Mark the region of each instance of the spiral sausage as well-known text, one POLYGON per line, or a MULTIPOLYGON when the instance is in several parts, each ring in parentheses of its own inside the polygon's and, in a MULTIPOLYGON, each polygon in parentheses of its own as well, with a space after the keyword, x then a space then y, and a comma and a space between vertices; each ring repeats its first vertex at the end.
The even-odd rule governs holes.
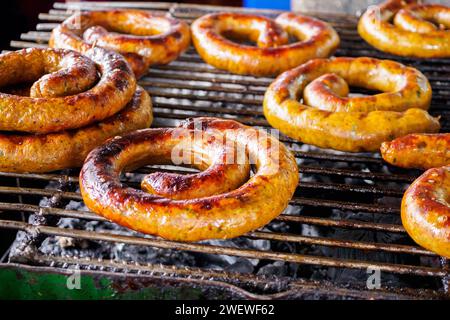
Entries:
MULTIPOLYGON (((287 205, 295 190, 298 182, 298 172, 295 158, 279 141, 261 131, 247 127, 235 121, 212 118, 200 118, 193 121, 188 121, 181 127, 169 129, 150 129, 142 130, 108 141, 104 146, 94 149, 88 156, 80 173, 80 188, 85 204, 94 212, 122 225, 141 232, 160 236, 167 239, 183 241, 195 241, 214 238, 220 239, 235 237, 262 226, 280 214, 287 205), (208 163, 210 169, 215 171, 214 177, 227 176, 235 186, 242 184, 239 188, 230 191, 228 186, 223 188, 224 193, 214 194, 218 189, 207 191, 213 180, 204 181, 199 173, 198 179, 188 176, 179 175, 175 178, 171 178, 172 191, 164 197, 128 187, 119 181, 119 173, 150 163, 163 163, 174 161, 174 150, 181 146, 181 150, 198 150, 196 146, 200 146, 201 150, 193 153, 208 163), (227 140, 245 149, 244 163, 222 163, 223 157, 228 151, 224 150, 224 134, 227 140), (190 198, 187 192, 181 201, 176 195, 177 191, 193 190, 203 188, 205 193, 193 195, 201 197, 190 198), (248 161, 255 161, 256 173, 246 182, 241 184, 247 177, 248 161), (198 133, 202 137, 198 145, 191 141, 198 141, 198 133), (200 126, 195 126, 195 121, 200 122, 200 126)), ((156 188, 152 187, 146 190, 152 191, 156 188)))
POLYGON ((382 142, 410 133, 419 132, 435 132, 439 130, 438 119, 431 117, 424 109, 428 108, 431 98, 431 88, 425 76, 417 70, 392 61, 369 58, 336 58, 334 59, 319 59, 313 60, 281 75, 269 86, 264 98, 264 114, 271 125, 292 138, 321 147, 353 152, 378 150, 382 142), (348 97, 348 84, 385 92, 376 95, 360 97, 348 97), (303 98, 305 105, 298 101, 303 98))
POLYGON ((191 26, 194 45, 202 58, 208 63, 220 69, 224 69, 233 73, 260 76, 276 75, 284 71, 297 66, 313 58, 327 57, 335 51, 339 44, 339 38, 335 30, 329 24, 313 18, 291 13, 283 13, 274 20, 255 15, 232 13, 216 13, 203 16, 196 20, 191 26), (257 43, 257 47, 238 43, 228 40, 225 36, 239 39, 250 40, 257 43), (293 35, 299 42, 288 44, 288 34, 293 35))
POLYGON ((104 142, 108 138, 134 130, 148 127, 152 120, 151 100, 146 92, 141 88, 136 89, 136 81, 132 72, 124 58, 119 54, 100 48, 86 50, 86 57, 74 51, 59 49, 29 49, 0 55, 0 85, 5 93, 0 93, 0 130, 0 171, 11 172, 45 172, 82 165, 84 159, 90 150, 104 142))
POLYGON ((360 19, 358 26, 359 33, 369 44, 382 51, 401 56, 407 56, 423 58, 441 58, 450 57, 450 30, 444 30, 446 28, 450 28, 450 8, 442 5, 430 5, 420 4, 415 0, 390 0, 378 6, 373 6, 368 9, 360 19), (423 19, 431 20, 444 28, 443 30, 438 28, 433 24, 423 19), (389 22, 393 18, 394 25, 389 22))
POLYGON ((408 168, 430 169, 431 168, 444 166, 450 164, 450 133, 444 134, 412 134, 402 137, 401 137, 389 142, 384 142, 381 147, 381 153, 385 161, 399 167, 408 168))
POLYGON ((190 32, 187 24, 171 17, 137 10, 112 10, 108 11, 93 11, 74 14, 53 30, 49 46, 70 49, 82 52, 93 44, 116 51, 124 55, 131 66, 137 78, 146 73, 150 65, 159 64, 167 64, 175 59, 186 50, 190 43, 190 32))
POLYGON ((126 62, 119 54, 99 48, 88 49, 84 53, 85 57, 78 53, 72 51, 57 49, 38 49, 34 48, 16 51, 0 55, 0 87, 19 83, 35 81, 45 74, 51 72, 36 82, 31 89, 31 97, 0 93, 0 130, 7 131, 18 131, 36 133, 46 133, 82 127, 107 118, 121 110, 131 100, 136 88, 136 80, 131 70, 126 62), (97 83, 97 66, 101 75, 97 83), (89 89, 83 92, 78 92, 85 89, 89 89))

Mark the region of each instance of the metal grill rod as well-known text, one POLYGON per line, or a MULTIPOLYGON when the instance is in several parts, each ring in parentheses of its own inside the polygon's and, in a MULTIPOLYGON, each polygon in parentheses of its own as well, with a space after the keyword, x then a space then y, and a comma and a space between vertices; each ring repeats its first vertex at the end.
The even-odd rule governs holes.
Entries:
MULTIPOLYGON (((376 231, 399 233, 406 233, 403 227, 399 225, 351 220, 341 219, 337 220, 304 216, 282 214, 274 220, 276 221, 291 222, 295 223, 315 225, 326 227, 335 227, 353 229, 364 229, 376 231)), ((36 205, 26 204, 20 204, 0 202, 0 210, 9 211, 14 211, 38 213, 45 215, 55 215, 63 217, 68 217, 82 219, 87 219, 99 221, 108 221, 100 216, 85 211, 64 209, 49 207, 41 207, 36 205)))
POLYGON ((99 232, 93 233, 88 231, 72 229, 66 229, 41 225, 37 226, 23 222, 7 220, 0 220, 0 227, 26 231, 34 233, 75 238, 128 244, 133 245, 150 246, 165 249, 171 249, 188 251, 201 253, 218 254, 242 257, 252 259, 258 259, 279 260, 296 263, 333 267, 359 269, 365 269, 375 267, 384 272, 389 272, 403 274, 411 274, 421 276, 431 276, 442 277, 448 274, 443 270, 438 268, 377 262, 370 262, 346 259, 336 259, 325 257, 283 253, 270 251, 262 251, 250 249, 238 249, 230 247, 213 246, 204 244, 176 242, 129 236, 99 232))
MULTIPOLYGON (((326 281, 315 281, 300 279, 292 280, 292 279, 276 277, 261 277, 248 274, 233 273, 207 269, 186 267, 181 268, 159 264, 148 264, 126 263, 100 259, 96 260, 73 257, 67 257, 49 256, 37 254, 33 259, 43 264, 51 265, 53 267, 76 265, 83 270, 89 270, 114 271, 121 270, 125 273, 143 275, 168 275, 177 277, 196 278, 204 280, 210 280, 230 282, 239 286, 246 283, 246 287, 255 288, 262 287, 271 289, 278 292, 281 287, 282 292, 269 295, 273 298, 281 298, 289 296, 289 291, 292 290, 299 292, 308 292, 312 294, 321 294, 328 295, 331 289, 334 295, 350 297, 357 299, 408 299, 412 297, 417 298, 437 298, 442 296, 431 290, 421 290, 420 295, 415 291, 407 288, 386 290, 368 290, 362 287, 356 290, 347 288, 337 287, 326 281)), ((267 298, 268 294, 263 296, 267 298)))
MULTIPOLYGON (((350 240, 329 239, 321 237, 301 236, 289 234, 283 234, 274 232, 256 231, 243 236, 256 239, 273 240, 279 241, 301 243, 311 245, 319 245, 333 247, 338 247, 372 251, 370 250, 419 255, 436 256, 434 253, 416 246, 389 244, 381 244, 373 242, 366 242, 350 240)), ((6 203, 0 203, 0 209, 13 210, 28 211, 45 215, 55 215, 61 217, 66 217, 91 220, 96 221, 107 221, 107 220, 90 212, 71 210, 65 210, 57 208, 51 208, 39 207, 31 205, 13 205, 6 203)), ((297 222, 298 219, 281 219, 274 220, 297 222)), ((381 224, 376 227, 380 228, 385 226, 381 224)), ((282 216, 285 218, 290 216, 282 216)), ((373 225, 369 225, 371 228, 373 225)))

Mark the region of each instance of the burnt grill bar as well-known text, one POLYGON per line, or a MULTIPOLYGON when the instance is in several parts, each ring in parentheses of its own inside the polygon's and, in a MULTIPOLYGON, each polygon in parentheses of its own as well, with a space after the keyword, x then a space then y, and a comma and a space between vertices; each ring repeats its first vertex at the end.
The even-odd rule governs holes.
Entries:
MULTIPOLYGON (((104 222, 103 218, 89 212, 65 208, 68 202, 81 202, 78 186, 78 170, 70 170, 47 174, 28 174, 0 173, 0 228, 24 232, 35 245, 23 252, 13 245, 9 257, 9 266, 18 262, 17 267, 64 272, 69 266, 79 266, 84 272, 101 273, 105 275, 130 274, 141 277, 159 277, 165 275, 166 281, 194 283, 199 286, 220 286, 240 297, 269 299, 299 297, 304 294, 316 294, 327 296, 375 299, 416 298, 449 298, 448 285, 449 262, 416 245, 408 238, 399 220, 399 202, 406 187, 421 172, 395 168, 385 164, 378 155, 341 153, 305 146, 280 134, 280 139, 292 149, 298 161, 301 180, 289 208, 266 228, 249 233, 241 238, 271 243, 271 250, 229 246, 225 243, 179 243, 136 234, 125 235, 110 231, 95 232, 78 228, 64 228, 57 225, 60 219, 79 219, 83 221, 104 222), (255 274, 229 273, 208 268, 195 268, 179 265, 140 264, 129 261, 117 261, 45 254, 40 251, 39 244, 47 237, 63 237, 187 252, 240 257, 262 261, 279 261, 312 268, 356 270, 364 271, 368 268, 377 268, 385 273, 411 279, 411 286, 387 284, 383 289, 369 290, 365 287, 365 281, 359 279, 345 286, 326 279, 310 280, 303 274, 298 277, 267 277, 255 274), (342 237, 340 232, 368 232, 377 236, 368 240, 342 237), (305 227, 328 231, 320 235, 302 234, 305 227), (298 246, 293 252, 278 250, 277 243, 298 246), (271 228, 279 223, 289 225, 289 231, 271 228), (325 251, 302 252, 303 247, 321 248, 325 251), (401 241, 390 241, 388 237, 402 237, 401 241), (380 259, 380 255, 392 256, 391 260, 380 259), (387 242, 379 235, 388 235, 387 242), (356 256, 341 253, 356 252, 356 256), (359 218, 360 212, 365 218, 359 218)), ((165 66, 155 66, 139 82, 152 95, 157 125, 171 125, 187 117, 200 116, 217 116, 234 119, 249 125, 270 129, 263 116, 261 106, 264 92, 273 79, 233 75, 205 64, 191 47, 177 61, 165 66)), ((361 40, 356 31, 356 17, 343 15, 313 14, 333 24, 343 40, 336 55, 367 56, 392 59, 416 67, 426 74, 434 90, 431 114, 441 115, 442 131, 450 131, 450 66, 445 59, 418 60, 396 57, 376 51, 361 40)), ((52 29, 79 7, 85 10, 117 8, 133 8, 169 12, 176 17, 189 22, 206 13, 225 10, 255 12, 273 17, 280 12, 271 10, 262 11, 209 6, 162 3, 91 2, 87 3, 55 3, 53 10, 39 15, 40 21, 35 30, 22 34, 20 40, 11 42, 11 48, 46 47, 52 29)), ((185 168, 149 166, 123 176, 124 182, 138 187, 134 176, 161 170, 180 173, 193 172, 185 168)))
MULTIPOLYGON (((279 241, 292 242, 349 248, 363 250, 372 250, 410 254, 436 256, 431 252, 416 246, 396 245, 389 245, 374 243, 355 241, 346 241, 314 237, 309 237, 269 232, 256 231, 248 234, 249 238, 279 241)), ((50 207, 42 208, 28 205, 16 206, 4 203, 0 203, 0 209, 36 212, 43 216, 55 216, 102 221, 106 220, 94 214, 73 210, 64 210, 50 207)), ((343 222, 342 224, 336 223, 332 226, 345 227, 380 229, 385 228, 391 229, 395 232, 404 232, 404 230, 396 228, 396 225, 372 224, 352 224, 343 222)), ((320 221, 304 219, 289 219, 289 216, 282 216, 278 220, 282 221, 299 222, 303 223, 320 224, 320 221)), ((7 227, 8 223, 3 226, 7 227)))
MULTIPOLYGON (((357 290, 349 288, 341 288, 337 289, 330 283, 325 282, 309 281, 301 279, 294 280, 290 279, 277 278, 276 281, 265 279, 251 275, 244 275, 237 273, 233 274, 216 270, 205 270, 197 268, 179 268, 175 266, 170 266, 151 264, 142 265, 129 263, 120 263, 115 261, 100 259, 85 259, 85 265, 81 265, 84 270, 98 270, 104 272, 123 272, 129 274, 157 276, 166 275, 172 275, 186 279, 196 279, 205 281, 205 279, 216 279, 215 281, 221 281, 221 285, 226 282, 231 289, 240 293, 242 298, 257 299, 274 299, 295 297, 299 293, 309 293, 314 294, 321 293, 325 295, 329 294, 330 289, 335 291, 337 296, 344 296, 356 298, 375 299, 391 298, 392 299, 410 299, 414 294, 411 290, 406 288, 401 290, 380 290, 380 293, 366 290, 363 287, 357 290), (254 288, 262 287, 271 289, 276 292, 280 288, 284 289, 282 292, 264 295, 258 294, 254 294, 240 288, 240 284, 245 283, 254 288)), ((70 257, 65 257, 42 255, 36 255, 32 259, 39 263, 53 267, 62 267, 78 263, 78 261, 70 257)), ((439 297, 435 292, 428 290, 422 291, 426 296, 433 297, 439 297)))
POLYGON ((133 245, 152 246, 157 248, 183 250, 195 252, 236 256, 252 259, 280 260, 304 264, 323 265, 321 266, 348 268, 365 269, 376 266, 382 271, 403 274, 411 274, 420 276, 441 277, 447 276, 447 272, 443 269, 408 265, 404 265, 385 263, 380 263, 374 264, 370 262, 355 260, 332 259, 327 257, 309 256, 298 254, 287 254, 279 252, 265 251, 208 245, 197 243, 185 243, 149 238, 126 236, 110 233, 93 233, 88 231, 45 226, 46 225, 34 225, 19 221, 1 220, 0 226, 4 228, 8 228, 30 232, 28 233, 53 235, 101 241, 114 242, 133 245))

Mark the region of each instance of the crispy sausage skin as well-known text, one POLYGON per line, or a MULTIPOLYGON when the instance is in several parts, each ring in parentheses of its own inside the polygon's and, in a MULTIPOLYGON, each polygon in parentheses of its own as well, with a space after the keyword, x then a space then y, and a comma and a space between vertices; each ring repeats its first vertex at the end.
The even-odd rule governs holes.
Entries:
POLYGON ((62 130, 79 128, 107 118, 121 110, 131 100, 136 88, 136 81, 132 71, 123 57, 116 53, 99 48, 88 49, 83 53, 85 57, 78 53, 72 51, 59 49, 42 49, 32 48, 6 53, 0 55, 0 87, 14 85, 19 83, 36 81, 31 89, 30 96, 22 96, 0 93, 0 131, 17 131, 35 133, 44 133, 57 132, 62 130), (97 65, 101 78, 96 83, 97 75, 97 69, 93 63, 97 65))
POLYGON ((198 118, 186 122, 183 126, 169 129, 145 129, 109 140, 106 144, 93 150, 88 156, 80 173, 80 188, 85 204, 94 212, 122 225, 141 232, 179 241, 196 241, 204 239, 220 239, 236 237, 264 225, 277 216, 285 209, 295 190, 298 183, 298 170, 294 156, 279 141, 263 132, 243 125, 235 121, 212 118, 198 118), (199 179, 181 175, 170 180, 173 188, 164 197, 128 187, 120 182, 119 177, 120 173, 149 163, 161 163, 174 162, 174 150, 181 146, 181 150, 189 150, 193 148, 184 149, 186 144, 191 145, 192 141, 198 141, 198 133, 203 137, 200 141, 202 149, 198 154, 216 155, 213 160, 210 156, 202 157, 215 172, 213 177, 219 177, 223 174, 240 186, 233 190, 223 189, 224 193, 214 194, 220 191, 216 188, 205 194, 191 194, 194 198, 178 200, 175 194, 180 190, 207 189, 214 181, 202 181, 200 172, 199 179), (240 168, 232 164, 220 165, 224 153, 222 139, 225 132, 227 140, 244 147, 245 155, 240 168), (242 184, 242 179, 249 175, 242 170, 249 166, 245 162, 250 160, 255 163, 255 174, 242 184), (196 126, 193 122, 200 122, 201 126, 196 126))
POLYGON ((297 66, 311 59, 330 56, 337 48, 340 42, 338 34, 331 26, 324 22, 313 18, 291 13, 283 13, 274 20, 261 16, 236 13, 217 13, 205 15, 196 20, 191 27, 194 46, 202 58, 209 64, 217 68, 227 70, 232 73, 259 76, 277 75, 282 72, 297 66), (242 39, 256 42, 257 46, 244 45, 227 39, 227 36, 234 39, 242 39), (293 44, 288 43, 288 34, 293 36, 299 40, 293 44))
POLYGON ((444 166, 450 164, 450 133, 446 133, 444 134, 412 134, 401 137, 389 142, 384 142, 381 147, 381 153, 384 160, 393 165, 405 168, 410 168, 427 169, 444 166))
POLYGON ((0 133, 0 171, 7 172, 46 172, 68 168, 81 166, 89 151, 101 144, 109 138, 131 131, 149 127, 153 118, 150 97, 144 89, 138 87, 133 97, 122 111, 98 123, 92 124, 82 128, 47 134, 32 134, 0 133))
POLYGON ((325 148, 354 152, 379 150, 381 143, 406 134, 418 132, 437 132, 440 126, 438 120, 430 116, 425 110, 429 107, 432 92, 428 81, 424 75, 417 70, 392 61, 369 58, 349 58, 342 57, 330 59, 315 59, 281 75, 269 86, 264 98, 264 114, 270 124, 288 136, 303 142, 325 148), (383 91, 383 93, 365 97, 348 97, 348 85, 383 91), (304 103, 299 102, 302 97, 304 103))
POLYGON ((187 49, 190 43, 190 33, 189 26, 185 23, 169 16, 165 16, 138 10, 112 10, 108 11, 93 11, 74 14, 53 30, 49 46, 70 49, 82 52, 93 44, 116 51, 124 55, 131 66, 137 78, 146 73, 150 65, 159 64, 166 64, 174 60, 187 49))
POLYGON ((369 44, 382 51, 401 56, 407 56, 423 58, 441 58, 450 57, 450 30, 440 29, 426 20, 430 20, 445 28, 450 28, 450 8, 442 5, 420 4, 415 0, 389 0, 379 5, 370 7, 362 16, 358 24, 358 31, 362 38, 366 40, 369 44), (393 18, 393 24, 389 22, 393 18))
POLYGON ((444 166, 442 167, 430 169, 421 176, 408 188, 403 197, 401 211, 402 222, 409 235, 420 245, 446 258, 450 258, 450 166, 444 166))

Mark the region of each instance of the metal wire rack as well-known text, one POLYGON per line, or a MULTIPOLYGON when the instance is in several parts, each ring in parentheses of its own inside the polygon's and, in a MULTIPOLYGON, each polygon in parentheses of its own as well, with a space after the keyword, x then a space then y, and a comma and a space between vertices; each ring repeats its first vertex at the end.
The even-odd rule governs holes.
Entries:
MULTIPOLYGON (((102 218, 91 213, 66 208, 68 201, 82 202, 78 189, 78 170, 69 170, 48 174, 24 174, 0 173, 0 228, 24 231, 21 248, 11 248, 8 264, 16 263, 18 268, 49 268, 55 272, 75 264, 87 272, 120 273, 134 274, 144 277, 164 277, 166 282, 183 282, 202 287, 214 286, 244 298, 294 298, 309 294, 328 296, 375 299, 396 298, 448 298, 448 261, 414 244, 401 225, 398 204, 407 185, 417 177, 420 172, 389 167, 377 154, 350 154, 323 150, 303 145, 281 135, 281 140, 289 146, 298 159, 301 181, 287 211, 266 228, 249 233, 242 238, 270 241, 270 250, 254 248, 234 247, 218 243, 179 243, 137 234, 124 235, 113 232, 95 232, 84 229, 59 227, 58 222, 61 218, 74 218, 90 221, 102 221, 102 218), (223 255, 257 259, 262 262, 277 261, 299 265, 299 271, 293 276, 263 276, 252 273, 234 273, 206 268, 194 268, 182 265, 137 264, 132 261, 121 261, 86 259, 75 256, 58 256, 46 254, 38 250, 42 241, 48 236, 56 236, 105 242, 215 255, 223 255), (354 270, 364 274, 369 267, 394 277, 378 289, 370 290, 366 287, 365 278, 359 275, 344 284, 327 275, 333 270, 354 270), (286 232, 271 226, 281 223, 288 227, 286 232), (312 235, 304 232, 306 227, 321 231, 312 235), (358 238, 359 233, 370 234, 370 240, 358 238), (289 250, 278 244, 289 243, 294 249, 289 250), (321 277, 310 277, 313 273, 325 275, 321 277), (43 198, 49 200, 42 205, 43 198)), ((155 126, 166 126, 191 116, 216 116, 235 119, 247 125, 269 128, 261 109, 264 92, 273 79, 233 75, 205 64, 191 47, 185 54, 171 64, 152 68, 139 82, 151 94, 154 104, 155 126)), ((431 114, 441 116, 442 131, 450 131, 450 65, 447 59, 419 60, 395 57, 375 50, 362 41, 356 31, 357 18, 352 16, 310 13, 334 25, 341 36, 341 45, 335 56, 367 56, 392 59, 416 67, 426 74, 432 85, 433 95, 431 114)), ((21 34, 21 41, 11 41, 11 48, 46 47, 52 29, 77 9, 134 8, 166 12, 189 22, 202 15, 214 11, 234 10, 252 12, 274 17, 278 11, 162 3, 104 2, 56 3, 50 12, 38 15, 42 22, 37 25, 36 30, 21 34)), ((157 166, 138 169, 137 174, 160 170, 157 166)), ((172 167, 176 172, 185 172, 186 168, 172 167)), ((7 263, 6 253, 0 263, 7 263)))

